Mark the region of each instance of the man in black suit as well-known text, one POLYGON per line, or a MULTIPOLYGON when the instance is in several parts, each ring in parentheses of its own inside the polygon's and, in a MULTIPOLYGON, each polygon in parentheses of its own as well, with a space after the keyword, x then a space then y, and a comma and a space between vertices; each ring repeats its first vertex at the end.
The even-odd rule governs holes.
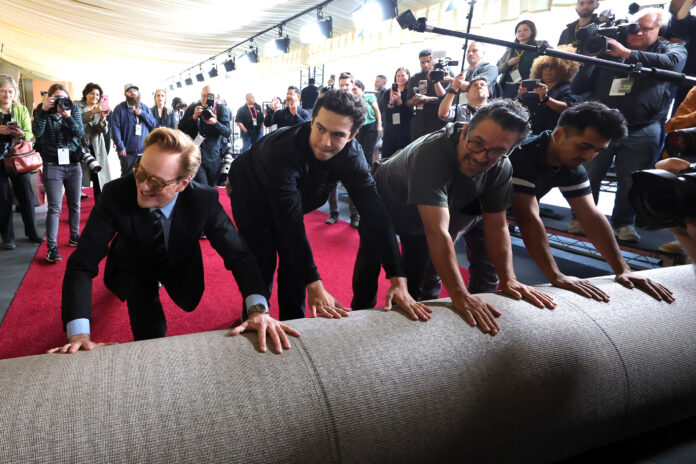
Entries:
POLYGON ((108 254, 104 277, 106 286, 123 301, 127 303, 134 339, 139 340, 166 336, 167 327, 159 296, 159 282, 164 286, 174 302, 185 311, 193 311, 200 301, 204 288, 203 267, 199 239, 202 232, 207 235, 211 244, 222 257, 226 268, 232 271, 245 301, 247 321, 230 332, 235 335, 247 329, 258 330, 261 350, 265 351, 267 330, 278 352, 290 347, 286 332, 298 336, 297 332, 269 316, 263 281, 255 258, 220 205, 217 191, 191 180, 200 166, 201 158, 199 149, 185 133, 165 128, 158 128, 147 137, 143 156, 131 173, 105 186, 101 198, 90 215, 78 247, 68 261, 63 284, 62 316, 68 335, 68 343, 49 352, 73 353, 79 350, 90 350, 101 345, 90 341, 91 290, 93 278, 97 275, 99 262, 108 254))

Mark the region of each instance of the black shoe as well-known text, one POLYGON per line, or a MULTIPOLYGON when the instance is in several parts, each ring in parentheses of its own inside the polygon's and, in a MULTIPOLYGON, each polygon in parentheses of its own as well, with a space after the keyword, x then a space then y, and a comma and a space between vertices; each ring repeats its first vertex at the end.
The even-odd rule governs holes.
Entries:
POLYGON ((351 227, 356 229, 359 228, 360 218, 359 214, 353 214, 355 215, 351 215, 351 220, 350 225, 351 227))
POLYGON ((7 242, 3 243, 2 248, 2 249, 7 250, 12 250, 16 248, 16 245, 14 241, 10 242, 7 242))
POLYGON ((75 235, 70 237, 68 242, 69 246, 73 247, 77 247, 78 246, 79 238, 80 238, 79 235, 75 235))
POLYGON ((29 236, 28 239, 31 242, 39 244, 45 241, 45 237, 41 236, 29 236))
POLYGON ((331 212, 329 217, 325 222, 325 224, 330 225, 331 225, 335 224, 338 220, 339 215, 338 212, 331 212))
POLYGON ((59 253, 57 247, 53 247, 48 249, 46 260, 47 262, 52 264, 62 259, 62 258, 59 253))

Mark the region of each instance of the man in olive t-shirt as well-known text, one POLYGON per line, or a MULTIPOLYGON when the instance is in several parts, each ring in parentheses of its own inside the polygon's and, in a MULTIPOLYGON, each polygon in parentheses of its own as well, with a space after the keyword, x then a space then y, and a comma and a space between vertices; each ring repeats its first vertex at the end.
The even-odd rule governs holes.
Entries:
MULTIPOLYGON (((495 318, 500 315, 494 308, 468 291, 459 272, 453 241, 459 233, 466 233, 469 247, 474 254, 470 254, 472 280, 488 281, 494 268, 501 282, 501 290, 516 299, 526 298, 538 306, 555 307, 551 297, 517 281, 512 264, 511 244, 506 219, 506 209, 513 203, 512 170, 507 154, 529 133, 528 114, 518 103, 510 100, 498 100, 480 109, 468 124, 454 124, 426 136, 408 146, 375 169, 373 176, 400 239, 410 293, 415 298, 423 298, 423 282, 429 257, 449 293, 455 310, 461 312, 469 324, 493 335, 499 331, 495 318)), ((375 306, 381 253, 368 238, 361 236, 353 277, 353 309, 375 306)))

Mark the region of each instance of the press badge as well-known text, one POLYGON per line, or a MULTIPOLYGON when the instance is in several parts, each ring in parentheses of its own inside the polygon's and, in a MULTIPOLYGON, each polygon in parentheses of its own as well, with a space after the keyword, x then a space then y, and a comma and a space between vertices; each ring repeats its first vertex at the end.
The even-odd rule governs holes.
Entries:
POLYGON ((142 134, 142 125, 140 124, 136 124, 135 127, 135 135, 137 136, 141 136, 142 134))
POLYGON ((194 141, 194 143, 195 145, 200 147, 203 142, 205 139, 204 137, 199 134, 198 134, 194 141))
POLYGON ((468 99, 465 93, 461 92, 459 96, 459 104, 460 106, 464 106, 468 104, 468 99))
POLYGON ((634 79, 630 78, 615 78, 612 82, 612 84, 609 92, 609 96, 624 96, 631 92, 634 83, 634 79))
POLYGON ((68 148, 58 148, 57 152, 58 156, 58 164, 61 165, 66 165, 70 164, 69 153, 69 152, 68 148))
POLYGON ((516 83, 522 80, 522 77, 519 71, 520 70, 512 70, 514 71, 510 72, 510 76, 512 83, 516 83))
POLYGON ((395 125, 399 125, 400 123, 400 113, 393 113, 392 116, 392 124, 395 125))
POLYGON ((256 127, 257 125, 257 120, 258 119, 254 118, 252 120, 252 126, 256 127))

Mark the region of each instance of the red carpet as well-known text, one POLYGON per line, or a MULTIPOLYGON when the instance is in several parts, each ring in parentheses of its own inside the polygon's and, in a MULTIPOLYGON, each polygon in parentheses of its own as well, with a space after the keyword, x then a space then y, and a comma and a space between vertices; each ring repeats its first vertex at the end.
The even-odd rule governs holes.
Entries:
MULTIPOLYGON (((0 327, 0 359, 44 353, 48 349, 65 343, 65 333, 62 328, 60 307, 62 282, 67 259, 74 249, 67 245, 69 234, 67 219, 67 207, 64 200, 58 236, 59 251, 64 260, 52 265, 45 262, 46 244, 41 245, 0 327)), ((195 311, 188 313, 176 307, 164 290, 160 293, 168 324, 168 336, 228 328, 241 317, 242 299, 231 273, 225 269, 222 260, 206 240, 201 245, 205 267, 205 291, 201 303, 195 311)), ((358 232, 342 221, 332 226, 325 225, 326 214, 316 211, 305 216, 305 226, 324 285, 344 306, 349 306, 352 295, 351 283, 352 271, 359 240, 358 232)), ((100 274, 93 280, 92 315, 92 338, 96 341, 128 342, 132 340, 126 305, 105 288, 103 281, 104 259, 100 266, 100 274)), ((81 231, 94 204, 92 195, 82 202, 81 231)), ((388 283, 383 272, 379 288, 378 305, 382 307, 388 283)), ((228 214, 231 214, 229 202, 221 189, 221 202, 228 214)), ((277 301, 274 293, 271 299, 271 314, 277 318, 277 301)))

